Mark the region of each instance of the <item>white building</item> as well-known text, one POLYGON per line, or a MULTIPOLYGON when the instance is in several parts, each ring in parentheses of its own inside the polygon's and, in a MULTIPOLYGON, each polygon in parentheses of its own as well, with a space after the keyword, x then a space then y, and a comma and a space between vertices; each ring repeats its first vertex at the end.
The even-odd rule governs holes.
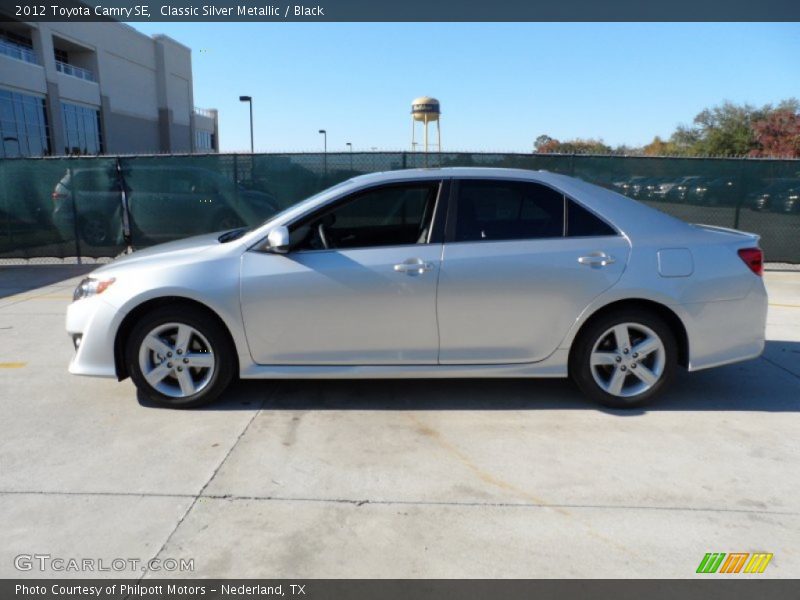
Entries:
POLYGON ((0 22, 0 157, 76 154, 112 154, 217 152, 219 147, 217 110, 194 108, 191 52, 189 48, 164 35, 147 36, 122 23, 50 23, 0 22))

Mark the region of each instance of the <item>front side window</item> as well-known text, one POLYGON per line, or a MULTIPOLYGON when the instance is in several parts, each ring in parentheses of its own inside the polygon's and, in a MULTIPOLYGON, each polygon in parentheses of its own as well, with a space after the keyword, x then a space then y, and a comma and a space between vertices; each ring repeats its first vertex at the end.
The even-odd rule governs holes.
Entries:
POLYGON ((494 241, 562 237, 564 232, 564 195, 544 185, 528 182, 489 180, 462 180, 459 184, 458 198, 456 210, 455 241, 494 241))
POLYGON ((416 182, 409 184, 383 186, 354 194, 331 209, 316 214, 309 219, 304 219, 290 229, 293 250, 348 249, 426 243, 439 186, 439 182, 416 182))

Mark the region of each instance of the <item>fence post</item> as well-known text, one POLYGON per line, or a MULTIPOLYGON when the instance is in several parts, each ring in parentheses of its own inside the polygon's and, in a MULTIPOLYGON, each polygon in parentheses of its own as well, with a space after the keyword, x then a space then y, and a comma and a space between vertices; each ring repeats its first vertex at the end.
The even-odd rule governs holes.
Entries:
POLYGON ((127 193, 127 186, 121 166, 120 157, 116 156, 116 167, 117 179, 120 190, 121 214, 122 219, 123 239, 126 245, 126 251, 130 252, 132 249, 132 236, 130 224, 130 214, 127 193))
POLYGON ((575 168, 574 166, 575 158, 575 154, 574 152, 570 155, 569 168, 569 174, 574 177, 575 168))
POLYGON ((404 152, 402 152, 402 169, 406 169, 407 167, 407 154, 404 150, 404 152))
POLYGON ((67 170, 68 174, 68 178, 71 183, 72 191, 72 198, 73 228, 77 264, 82 265, 79 236, 79 226, 77 210, 77 201, 78 193, 77 182, 74 177, 72 169, 69 166, 67 170))
POLYGON ((745 184, 744 163, 744 159, 739 160, 738 187, 738 192, 736 202, 733 229, 739 229, 740 213, 743 198, 745 195, 745 184))

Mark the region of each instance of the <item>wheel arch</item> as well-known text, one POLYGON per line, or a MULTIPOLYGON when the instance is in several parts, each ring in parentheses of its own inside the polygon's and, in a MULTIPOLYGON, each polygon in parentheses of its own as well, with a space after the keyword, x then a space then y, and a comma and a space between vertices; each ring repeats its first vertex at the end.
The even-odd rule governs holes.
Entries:
POLYGON ((611 312, 628 308, 644 309, 653 312, 665 321, 675 336, 678 347, 678 365, 688 369, 689 361, 689 340, 686 328, 680 317, 667 305, 652 300, 641 298, 628 298, 611 302, 596 309, 591 315, 586 318, 572 338, 570 346, 570 358, 576 346, 574 342, 581 336, 585 329, 598 319, 611 312))
MULTIPOLYGON (((125 359, 125 348, 129 337, 137 321, 144 315, 151 310, 165 306, 190 306, 201 310, 206 313, 221 326, 233 348, 237 346, 229 328, 220 315, 206 304, 184 296, 163 296, 149 299, 137 305, 126 314, 117 330, 114 341, 114 357, 115 371, 119 382, 129 377, 125 359)), ((234 373, 238 373, 239 367, 239 358, 237 352, 233 352, 233 357, 236 362, 234 366, 234 373)))

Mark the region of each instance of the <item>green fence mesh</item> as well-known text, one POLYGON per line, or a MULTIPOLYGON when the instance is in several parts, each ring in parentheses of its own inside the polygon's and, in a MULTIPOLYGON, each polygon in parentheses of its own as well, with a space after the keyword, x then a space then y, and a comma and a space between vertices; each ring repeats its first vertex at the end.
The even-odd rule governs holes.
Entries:
POLYGON ((541 169, 571 175, 611 189, 687 221, 732 227, 759 233, 768 261, 800 263, 800 160, 771 160, 467 153, 369 153, 157 156, 37 159, 7 159, 0 162, 0 258, 71 257, 104 257, 117 255, 128 246, 138 248, 191 235, 262 222, 274 213, 322 189, 361 173, 398 169, 445 166, 473 166, 541 169))

